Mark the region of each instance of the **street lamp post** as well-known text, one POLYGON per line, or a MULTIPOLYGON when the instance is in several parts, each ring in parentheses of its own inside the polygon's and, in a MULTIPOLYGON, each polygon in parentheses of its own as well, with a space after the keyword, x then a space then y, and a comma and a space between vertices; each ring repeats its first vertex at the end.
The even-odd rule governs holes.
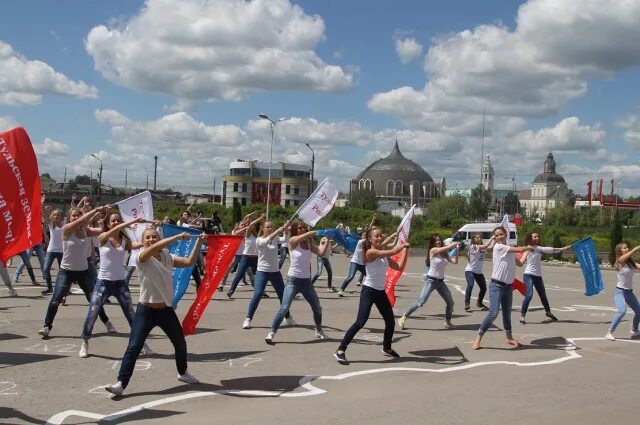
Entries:
POLYGON ((266 214, 266 218, 269 219, 269 211, 271 184, 271 179, 272 157, 274 139, 275 127, 277 123, 285 120, 288 118, 281 118, 275 121, 271 119, 265 114, 258 114, 259 117, 266 120, 270 122, 271 135, 270 152, 270 157, 268 173, 267 201, 266 214))
POLYGON ((311 147, 308 142, 304 144, 310 149, 312 153, 312 157, 311 164, 312 165, 311 170, 311 183, 309 193, 309 197, 314 190, 315 190, 314 177, 314 172, 315 154, 314 150, 311 147))
POLYGON ((98 185, 98 190, 97 197, 99 200, 101 193, 101 183, 103 171, 103 164, 102 160, 95 155, 96 154, 91 154, 91 156, 98 160, 100 163, 100 167, 99 172, 100 170, 98 185))

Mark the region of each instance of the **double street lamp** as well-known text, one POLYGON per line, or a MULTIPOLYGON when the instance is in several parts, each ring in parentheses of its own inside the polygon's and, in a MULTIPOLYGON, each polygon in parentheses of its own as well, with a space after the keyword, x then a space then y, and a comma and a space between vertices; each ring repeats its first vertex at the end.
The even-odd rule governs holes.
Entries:
POLYGON ((99 200, 101 193, 101 184, 103 169, 103 164, 102 160, 95 155, 96 154, 91 154, 92 157, 96 159, 100 162, 99 176, 98 187, 98 191, 97 196, 99 200))
POLYGON ((308 195, 309 197, 315 188, 314 187, 314 171, 315 155, 314 151, 311 147, 307 141, 305 144, 312 152, 312 156, 311 165, 312 165, 311 170, 311 180, 310 189, 308 195))
POLYGON ((259 117, 266 120, 270 122, 271 135, 270 152, 270 157, 268 173, 267 197, 266 218, 269 219, 269 206, 270 202, 271 182, 272 155, 274 139, 275 127, 277 123, 289 119, 287 118, 281 118, 275 121, 270 118, 265 114, 258 114, 259 117))

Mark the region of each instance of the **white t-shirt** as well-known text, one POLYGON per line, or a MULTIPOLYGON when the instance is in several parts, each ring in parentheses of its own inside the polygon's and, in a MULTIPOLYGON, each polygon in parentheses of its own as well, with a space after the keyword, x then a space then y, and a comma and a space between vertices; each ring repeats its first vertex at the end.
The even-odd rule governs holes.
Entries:
POLYGON ((244 243, 244 248, 242 252, 242 255, 254 256, 258 255, 256 243, 256 236, 252 235, 248 235, 250 236, 245 236, 244 243))
POLYGON ((48 245, 47 252, 55 253, 59 253, 63 252, 63 246, 62 227, 58 227, 50 223, 48 224, 50 235, 49 243, 48 245))
POLYGON ((259 237, 256 241, 258 256, 258 261, 257 270, 264 272, 279 272, 279 256, 278 247, 276 242, 277 236, 272 239, 259 237))
POLYGON ((79 239, 73 231, 67 240, 63 240, 63 255, 60 267, 63 269, 70 271, 83 271, 88 269, 87 254, 87 247, 89 244, 89 238, 79 239))
POLYGON ((311 250, 301 248, 301 244, 298 244, 295 249, 290 249, 290 265, 288 273, 288 276, 298 278, 304 278, 306 279, 311 277, 311 257, 312 253, 311 250))
POLYGON ((496 243, 493 248, 493 269, 491 279, 510 285, 512 284, 515 277, 516 266, 515 255, 513 252, 509 252, 509 246, 507 245, 496 243))
POLYGON ((437 255, 430 258, 430 265, 429 269, 427 273, 427 277, 438 279, 443 279, 444 275, 445 267, 447 266, 448 262, 447 258, 437 255))
POLYGON ((100 265, 97 278, 101 280, 118 281, 125 280, 124 258, 126 252, 125 247, 126 243, 123 238, 119 247, 114 247, 109 239, 104 245, 99 248, 100 254, 100 265))
POLYGON ((632 268, 626 264, 617 272, 617 282, 616 287, 629 290, 633 290, 633 274, 637 271, 632 268))
POLYGON ((524 273, 535 276, 541 276, 541 262, 542 254, 551 254, 558 251, 560 251, 551 247, 544 247, 536 246, 534 251, 527 252, 526 263, 526 267, 524 273))
POLYGON ((465 271, 469 271, 478 274, 482 274, 483 268, 484 254, 481 250, 479 245, 471 244, 473 245, 469 245, 469 256, 468 263, 465 268, 465 271))
POLYGON ((139 302, 144 303, 164 303, 168 306, 172 306, 173 294, 172 274, 173 270, 173 262, 174 256, 169 253, 165 248, 160 253, 160 260, 153 256, 142 262, 139 261, 139 252, 137 253, 135 264, 137 268, 140 284, 140 289, 139 302))
POLYGON ((361 239, 362 240, 359 240, 356 247, 351 259, 351 262, 354 263, 361 265, 365 265, 364 260, 364 244, 365 240, 361 239))
POLYGON ((386 273, 388 266, 388 259, 385 257, 381 257, 365 264, 366 271, 366 275, 363 282, 363 285, 378 290, 384 290, 386 285, 386 273))

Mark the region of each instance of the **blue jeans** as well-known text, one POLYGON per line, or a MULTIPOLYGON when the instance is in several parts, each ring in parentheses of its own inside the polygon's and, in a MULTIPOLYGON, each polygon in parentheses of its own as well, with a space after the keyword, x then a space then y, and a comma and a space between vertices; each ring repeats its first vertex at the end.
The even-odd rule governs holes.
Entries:
POLYGON ((289 250, 287 246, 285 245, 284 245, 280 248, 279 257, 279 268, 281 268, 286 258, 288 254, 289 256, 289 250))
POLYGON ((0 260, 0 277, 4 283, 7 288, 12 289, 13 287, 7 270, 4 264, 0 260))
POLYGON ((125 277, 125 281, 128 286, 129 284, 131 279, 134 272, 135 272, 136 268, 135 266, 127 266, 127 269, 125 277))
POLYGON ((407 309, 404 315, 408 317, 415 311, 426 303, 432 292, 436 290, 446 303, 445 315, 446 321, 450 321, 452 317, 454 303, 452 295, 450 291, 442 279, 438 280, 428 277, 426 277, 424 286, 420 296, 407 309))
POLYGON ((321 276, 323 266, 326 268, 327 272, 328 288, 332 288, 332 267, 330 262, 328 258, 320 257, 322 256, 317 256, 317 272, 312 279, 312 284, 321 276))
POLYGON ((91 298, 90 304, 81 336, 86 340, 90 338, 98 313, 106 301, 108 297, 115 296, 118 301, 127 320, 131 327, 134 316, 134 311, 130 292, 128 286, 124 280, 112 281, 100 279, 96 281, 91 298))
MULTIPOLYGON (((280 272, 270 272, 258 271, 255 277, 255 280, 252 299, 250 301, 246 318, 252 319, 257 309, 265 290, 267 282, 270 282, 275 291, 281 303, 282 303, 284 288, 284 284, 282 276, 280 272)), ((289 313, 287 310, 285 317, 289 318, 289 313)))
POLYGON ((30 260, 34 252, 36 253, 38 260, 40 265, 41 271, 44 271, 45 265, 45 255, 44 251, 43 244, 37 244, 31 248, 26 251, 26 257, 21 254, 22 262, 23 263, 19 264, 14 273, 14 280, 17 280, 19 278, 25 267, 31 268, 30 260))
MULTIPOLYGON (((27 254, 27 251, 23 251, 18 254, 22 260, 21 266, 22 264, 22 266, 27 268, 27 271, 32 282, 36 280, 34 272, 30 262, 30 255, 27 254)), ((14 279, 16 279, 19 277, 14 274, 14 279)))
POLYGON ((511 311, 513 296, 512 286, 492 280, 489 286, 489 291, 490 305, 488 314, 482 322, 479 331, 479 335, 482 336, 493 323, 497 317, 501 306, 502 307, 503 325, 507 337, 511 337, 512 333, 511 320, 511 311))
MULTIPOLYGON (((71 286, 74 282, 78 283, 85 295, 90 303, 94 285, 90 277, 88 270, 80 271, 71 271, 60 268, 56 281, 54 292, 47 309, 44 326, 51 328, 59 307, 60 302, 68 293, 71 286)), ((110 320, 102 307, 99 311, 99 317, 104 324, 110 320)))
POLYGON ((550 306, 549 302, 547 298, 543 280, 541 276, 537 276, 528 274, 523 274, 523 280, 526 287, 526 292, 521 308, 521 316, 525 317, 531 300, 533 296, 533 292, 534 286, 539 296, 545 310, 545 311, 550 312, 550 306))
POLYGON ((257 267, 258 257, 256 256, 242 255, 238 265, 238 267, 229 291, 230 293, 234 293, 240 281, 245 274, 249 269, 253 272, 249 274, 250 278, 255 275, 257 271, 257 267))
POLYGON ((235 255, 229 267, 226 272, 224 277, 220 285, 220 287, 224 287, 227 283, 228 277, 232 270, 235 268, 237 269, 237 266, 240 260, 241 256, 242 255, 235 255))
POLYGON ((616 287, 615 292, 614 299, 618 312, 614 317, 609 328, 611 332, 614 332, 620 322, 625 315, 627 310, 627 305, 633 310, 634 314, 632 325, 632 330, 637 331, 640 324, 640 303, 632 290, 627 290, 616 287))
POLYGON ((310 305, 312 309, 314 322, 317 329, 321 329, 322 317, 322 310, 319 299, 310 278, 297 278, 289 276, 285 287, 282 301, 279 309, 275 316, 270 330, 275 333, 278 330, 285 315, 289 310, 292 303, 295 297, 300 292, 310 305))
POLYGON ((356 264, 358 263, 351 262, 350 265, 349 272, 347 276, 343 282, 340 289, 344 291, 349 284, 354 278, 357 271, 360 271, 361 274, 360 279, 360 283, 366 275, 366 269, 364 265, 356 264))
POLYGON ((176 365, 179 374, 184 374, 187 369, 187 347, 180 322, 174 310, 170 307, 155 309, 143 304, 138 304, 131 331, 129 342, 123 357, 117 380, 122 382, 124 388, 127 386, 133 373, 136 361, 151 330, 158 325, 169 338, 174 347, 176 365))
POLYGON ((362 329, 368 320, 372 306, 375 304, 385 322, 385 326, 383 342, 383 349, 390 349, 395 325, 395 321, 392 307, 388 298, 384 290, 377 290, 364 285, 360 294, 360 302, 356 322, 348 329, 339 346, 339 350, 346 351, 347 347, 360 329, 362 329))
POLYGON ((57 260, 58 264, 58 268, 59 270, 63 254, 62 252, 47 252, 45 258, 45 262, 43 271, 43 275, 48 289, 51 290, 53 289, 51 273, 51 270, 54 260, 57 260))
POLYGON ((471 271, 465 271, 465 277, 467 285, 465 292, 465 305, 470 305, 472 291, 474 284, 474 280, 478 285, 480 290, 478 295, 477 304, 479 306, 481 306, 483 300, 487 289, 485 277, 482 273, 475 273, 471 271))

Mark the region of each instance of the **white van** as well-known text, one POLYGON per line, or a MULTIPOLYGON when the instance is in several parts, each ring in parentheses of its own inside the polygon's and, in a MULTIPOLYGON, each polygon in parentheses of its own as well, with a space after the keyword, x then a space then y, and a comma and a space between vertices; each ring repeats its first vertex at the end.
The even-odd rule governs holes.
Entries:
MULTIPOLYGON (((482 237, 483 243, 487 243, 491 237, 495 228, 500 226, 501 222, 493 223, 486 223, 468 223, 462 226, 452 237, 445 239, 444 244, 448 244, 455 240, 456 241, 463 241, 468 247, 472 238, 471 237, 478 232, 482 237)), ((517 245, 517 229, 514 223, 510 222, 508 232, 508 245, 515 246, 517 245)))

